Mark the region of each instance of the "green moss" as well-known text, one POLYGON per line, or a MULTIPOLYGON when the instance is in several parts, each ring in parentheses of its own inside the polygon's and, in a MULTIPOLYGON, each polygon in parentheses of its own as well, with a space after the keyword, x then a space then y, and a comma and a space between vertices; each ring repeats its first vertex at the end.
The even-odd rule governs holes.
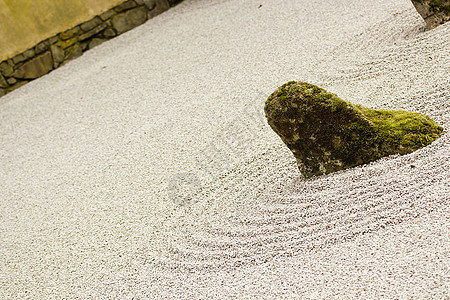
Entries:
POLYGON ((73 39, 64 40, 60 40, 55 44, 58 48, 65 49, 66 49, 76 44, 77 44, 77 42, 76 38, 71 38, 73 39))
POLYGON ((265 104, 265 108, 264 108, 266 112, 269 112, 270 110, 270 118, 277 118, 281 113, 281 109, 274 105, 269 101, 266 101, 265 104))
POLYGON ((448 15, 449 13, 450 15, 450 4, 444 4, 443 0, 433 0, 429 2, 430 9, 431 11, 436 12, 443 12, 448 15))
POLYGON ((358 108, 375 126, 377 133, 376 141, 380 142, 385 139, 390 139, 392 143, 403 147, 405 152, 409 149, 418 149, 428 145, 437 138, 438 138, 443 131, 443 128, 439 126, 429 117, 418 113, 403 111, 381 110, 377 110, 366 108, 359 106, 358 108))

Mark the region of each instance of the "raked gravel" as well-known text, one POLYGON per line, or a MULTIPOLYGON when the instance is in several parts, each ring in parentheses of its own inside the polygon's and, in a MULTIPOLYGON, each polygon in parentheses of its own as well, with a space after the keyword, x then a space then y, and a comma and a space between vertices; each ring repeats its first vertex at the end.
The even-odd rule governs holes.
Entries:
POLYGON ((450 276, 450 22, 429 31, 409 0, 261 1, 186 0, 174 8, 131 31, 101 45, 55 71, 0 99, 0 299, 224 299, 323 298, 450 299, 450 276), (352 102, 375 108, 403 109, 427 114, 444 127, 446 133, 432 144, 409 155, 387 157, 367 165, 306 180, 301 177, 292 154, 265 122, 263 108, 265 99, 276 88, 290 79, 314 83, 352 102))

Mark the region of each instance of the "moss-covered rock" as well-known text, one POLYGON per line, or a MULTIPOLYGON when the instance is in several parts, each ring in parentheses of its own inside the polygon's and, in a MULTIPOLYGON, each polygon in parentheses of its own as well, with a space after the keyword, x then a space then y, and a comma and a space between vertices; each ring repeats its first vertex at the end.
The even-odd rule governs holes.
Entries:
POLYGON ((450 0, 412 0, 412 2, 418 12, 423 18, 429 28, 432 29, 439 25, 449 21, 450 19, 450 0))
POLYGON ((352 104, 325 90, 309 83, 291 81, 281 86, 270 95, 265 104, 265 112, 269 124, 294 154, 300 171, 306 177, 330 173, 339 170, 367 163, 392 154, 408 154, 431 143, 442 134, 443 129, 427 116, 417 113, 402 111, 376 110, 352 104))

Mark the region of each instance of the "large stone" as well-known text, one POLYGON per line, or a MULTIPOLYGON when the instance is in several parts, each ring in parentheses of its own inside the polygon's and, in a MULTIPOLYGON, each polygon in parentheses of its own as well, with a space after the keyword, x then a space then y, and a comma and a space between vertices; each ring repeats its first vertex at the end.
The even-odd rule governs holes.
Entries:
POLYGON ((12 58, 12 60, 14 64, 17 64, 26 60, 27 59, 23 53, 21 53, 17 55, 12 58))
POLYGON ((105 39, 93 38, 95 39, 93 39, 89 42, 89 46, 88 44, 89 49, 91 49, 101 44, 107 40, 105 39))
POLYGON ((49 42, 50 41, 46 40, 41 42, 35 46, 35 51, 36 55, 40 54, 48 50, 49 46, 49 42))
POLYGON ((112 18, 112 24, 117 33, 120 34, 132 29, 144 23, 147 19, 147 11, 145 7, 138 7, 133 9, 132 9, 125 12, 117 15, 112 18))
POLYGON ((54 36, 47 39, 47 40, 49 44, 50 45, 51 45, 55 44, 58 40, 58 36, 54 36))
POLYGON ((69 60, 72 60, 79 57, 83 54, 83 51, 81 45, 77 43, 78 44, 75 44, 71 47, 66 50, 65 53, 65 61, 62 63, 64 63, 69 60))
POLYGON ((54 45, 53 45, 50 47, 53 59, 54 64, 54 68, 56 68, 63 62, 65 57, 65 53, 64 50, 63 50, 58 47, 54 45))
POLYGON ((113 31, 115 30, 111 28, 107 28, 103 33, 103 37, 107 38, 111 38, 117 35, 115 31, 113 31))
POLYGON ((102 24, 81 35, 78 37, 78 41, 83 41, 86 39, 90 38, 95 35, 99 33, 107 28, 107 24, 103 23, 102 24))
POLYGON ((27 81, 20 81, 18 82, 9 88, 11 92, 12 91, 15 90, 23 86, 29 82, 27 81))
POLYGON ((0 76, 0 88, 5 88, 9 86, 9 85, 1 73, 0 76))
POLYGON ((35 56, 35 52, 34 49, 29 49, 17 55, 12 59, 15 65, 19 63, 27 60, 35 56))
POLYGON ((412 2, 418 12, 422 17, 430 29, 437 27, 437 26, 446 22, 450 20, 450 0, 412 0, 412 2))
POLYGON ((130 1, 127 1, 114 7, 114 10, 118 12, 122 12, 128 10, 137 6, 137 4, 132 0, 128 0, 130 1))
POLYGON ((24 64, 14 72, 13 76, 17 78, 28 79, 32 79, 37 78, 43 75, 48 73, 49 71, 53 69, 53 62, 51 53, 48 50, 46 53, 35 58, 29 61, 24 64))
POLYGON ((443 129, 427 116, 417 113, 402 111, 376 110, 352 104, 314 85, 302 82, 291 81, 283 85, 272 93, 268 98, 265 104, 265 112, 269 124, 294 154, 300 171, 306 177, 325 174, 367 163, 392 154, 408 154, 431 143, 442 134, 443 129))
POLYGON ((14 70, 11 65, 5 61, 1 63, 0 64, 0 74, 1 72, 4 76, 9 77, 13 75, 14 71, 14 70))
POLYGON ((80 34, 82 30, 81 29, 79 26, 75 26, 77 27, 74 27, 61 33, 60 32, 60 36, 62 40, 66 40, 74 37, 75 36, 80 34))
POLYGON ((29 59, 35 56, 35 52, 33 48, 32 48, 30 49, 29 49, 24 52, 23 51, 23 55, 24 55, 26 59, 29 59))
POLYGON ((114 10, 115 9, 111 9, 99 15, 100 18, 104 21, 108 20, 109 19, 116 14, 114 10))
POLYGON ((166 0, 144 0, 145 5, 149 8, 150 12, 149 10, 147 18, 150 19, 156 16, 169 9, 170 7, 170 5, 168 1, 166 0))
POLYGON ((89 31, 94 28, 101 24, 102 22, 102 20, 100 18, 96 17, 80 25, 81 30, 85 31, 85 32, 89 31))

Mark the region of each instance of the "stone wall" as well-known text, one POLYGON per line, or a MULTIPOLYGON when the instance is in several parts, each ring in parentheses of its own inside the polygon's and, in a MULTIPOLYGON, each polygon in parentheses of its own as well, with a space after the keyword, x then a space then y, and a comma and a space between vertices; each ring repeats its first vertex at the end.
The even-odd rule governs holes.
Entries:
POLYGON ((17 89, 30 81, 46 74, 64 64, 68 61, 81 56, 83 52, 88 50, 110 39, 146 22, 149 19, 165 11, 182 0, 128 0, 83 23, 42 41, 33 47, 19 54, 0 63, 0 97, 13 90, 17 89))
POLYGON ((23 0, 0 0, 0 61, 10 58, 34 46, 41 41, 53 36, 68 29, 84 22, 105 11, 126 1, 127 0, 23 0))

